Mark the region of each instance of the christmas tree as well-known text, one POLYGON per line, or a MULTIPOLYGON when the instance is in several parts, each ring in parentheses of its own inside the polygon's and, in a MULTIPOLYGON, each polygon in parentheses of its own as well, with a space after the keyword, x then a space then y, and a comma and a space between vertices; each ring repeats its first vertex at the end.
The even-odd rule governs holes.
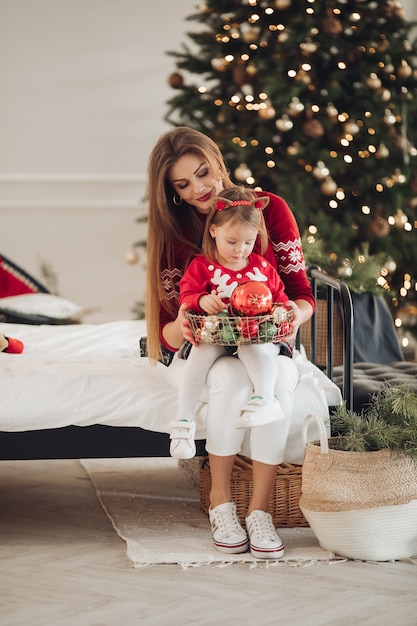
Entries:
POLYGON ((211 136, 221 148, 235 181, 277 193, 287 200, 295 214, 302 233, 307 261, 313 260, 347 279, 354 279, 357 290, 371 290, 377 283, 391 292, 390 303, 403 305, 416 300, 417 257, 416 253, 417 205, 417 44, 411 40, 412 22, 407 21, 401 4, 393 0, 207 0, 187 19, 200 24, 194 32, 189 32, 179 51, 169 51, 175 65, 168 81, 175 93, 169 101, 166 119, 170 124, 191 126, 211 136), (369 272, 370 263, 377 265, 377 271, 369 272))

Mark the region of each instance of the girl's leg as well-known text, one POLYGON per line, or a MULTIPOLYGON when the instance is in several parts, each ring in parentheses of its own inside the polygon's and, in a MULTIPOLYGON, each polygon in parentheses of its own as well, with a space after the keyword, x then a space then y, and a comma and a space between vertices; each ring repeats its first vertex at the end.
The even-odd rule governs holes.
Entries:
POLYGON ((176 419, 170 423, 171 433, 170 453, 172 457, 179 459, 189 459, 195 455, 195 432, 196 428, 195 417, 196 405, 202 390, 205 384, 208 371, 217 358, 224 353, 224 349, 220 346, 201 343, 198 347, 193 347, 190 352, 183 371, 183 376, 180 383, 178 397, 178 409, 176 419))
POLYGON ((239 346, 238 353, 239 358, 244 364, 248 372, 250 378, 253 384, 253 390, 255 395, 259 395, 267 401, 273 401, 275 394, 275 383, 277 374, 276 357, 279 353, 279 346, 272 343, 265 343, 263 344, 244 344, 239 346))
POLYGON ((272 343, 265 343, 263 344, 251 344, 241 345, 238 352, 240 360, 244 363, 253 384, 253 394, 248 404, 243 407, 237 423, 237 428, 252 428, 285 418, 275 394, 275 383, 277 376, 277 356, 279 353, 279 346, 272 343))
MULTIPOLYGON (((283 415, 282 419, 251 430, 250 433, 250 448, 252 461, 257 461, 269 465, 277 465, 283 462, 293 411, 294 397, 295 390, 298 383, 298 372, 297 367, 293 360, 285 356, 279 355, 276 358, 277 377, 275 383, 275 394, 279 402, 283 415)), ((256 494, 254 485, 254 496, 256 494)))
POLYGON ((181 381, 178 396, 178 405, 177 420, 193 421, 195 417, 196 404, 205 385, 206 381, 207 375, 214 362, 224 353, 224 347, 212 344, 202 343, 197 347, 193 346, 189 354, 184 371, 184 375, 181 381))

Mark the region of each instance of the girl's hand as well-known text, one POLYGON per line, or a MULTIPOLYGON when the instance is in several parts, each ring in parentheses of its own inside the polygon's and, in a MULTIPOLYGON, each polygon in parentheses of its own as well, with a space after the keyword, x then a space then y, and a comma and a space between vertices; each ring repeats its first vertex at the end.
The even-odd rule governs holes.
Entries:
POLYGON ((202 310, 210 315, 214 315, 218 313, 226 308, 226 306, 219 296, 215 294, 206 294, 200 298, 198 303, 202 310))

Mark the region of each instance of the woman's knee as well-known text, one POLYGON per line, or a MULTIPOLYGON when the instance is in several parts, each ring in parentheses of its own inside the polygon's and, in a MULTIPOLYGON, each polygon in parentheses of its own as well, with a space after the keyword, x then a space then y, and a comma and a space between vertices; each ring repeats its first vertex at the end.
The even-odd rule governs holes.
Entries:
POLYGON ((210 369, 207 379, 210 389, 219 389, 223 390, 229 395, 242 392, 241 391, 246 389, 246 393, 250 395, 251 389, 251 382, 245 367, 239 359, 231 356, 226 356, 218 359, 210 369))

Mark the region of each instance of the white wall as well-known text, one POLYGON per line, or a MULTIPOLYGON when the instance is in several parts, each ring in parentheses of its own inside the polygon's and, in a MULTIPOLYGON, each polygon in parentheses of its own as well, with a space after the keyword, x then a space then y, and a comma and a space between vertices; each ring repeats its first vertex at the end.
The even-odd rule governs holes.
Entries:
POLYGON ((166 51, 178 48, 187 27, 184 18, 194 12, 195 0, 148 2, 137 0, 0 0, 0 251, 42 279, 41 264, 46 262, 56 274, 61 294, 96 312, 87 321, 132 317, 131 308, 144 294, 143 264, 129 265, 124 259, 133 242, 146 237, 146 228, 136 222, 141 213, 147 158, 157 137, 169 126, 163 122, 167 100, 173 93, 166 81, 175 66, 166 51))
MULTIPOLYGON (((136 222, 142 208, 147 158, 157 137, 168 127, 163 121, 167 99, 175 93, 168 87, 167 78, 174 68, 174 61, 165 52, 179 47, 185 41, 184 32, 198 29, 197 23, 184 20, 195 11, 197 0, 185 0, 144 2, 140 0, 0 0, 0 252, 16 261, 36 276, 42 279, 41 264, 46 262, 56 274, 60 293, 94 312, 86 321, 129 318, 134 302, 144 298, 144 264, 128 265, 124 257, 134 241, 144 238, 147 229, 136 222)), ((409 20, 417 17, 417 9, 413 0, 403 3, 409 20)))

